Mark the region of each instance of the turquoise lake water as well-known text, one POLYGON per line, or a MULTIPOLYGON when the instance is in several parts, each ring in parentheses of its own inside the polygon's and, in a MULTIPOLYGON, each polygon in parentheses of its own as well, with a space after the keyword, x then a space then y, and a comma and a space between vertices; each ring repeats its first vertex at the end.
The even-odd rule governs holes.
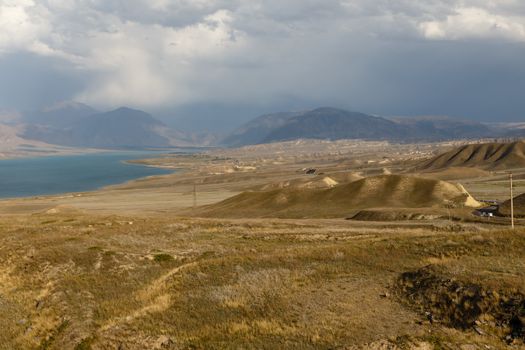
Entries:
POLYGON ((120 152, 118 153, 102 153, 78 155, 12 159, 8 160, 0 160, 0 198, 26 197, 73 192, 78 192, 94 190, 105 186, 122 183, 131 180, 147 176, 167 174, 174 171, 125 163, 126 160, 139 159, 151 156, 151 152, 120 152))

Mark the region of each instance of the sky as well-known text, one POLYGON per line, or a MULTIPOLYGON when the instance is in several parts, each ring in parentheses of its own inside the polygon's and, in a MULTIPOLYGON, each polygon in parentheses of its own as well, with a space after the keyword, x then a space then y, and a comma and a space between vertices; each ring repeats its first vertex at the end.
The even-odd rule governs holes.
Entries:
POLYGON ((82 102, 101 110, 127 106, 145 110, 180 128, 222 130, 263 113, 331 106, 384 116, 446 115, 453 117, 486 121, 525 121, 525 0, 171 0, 0 0, 0 111, 31 110, 67 99, 82 102))

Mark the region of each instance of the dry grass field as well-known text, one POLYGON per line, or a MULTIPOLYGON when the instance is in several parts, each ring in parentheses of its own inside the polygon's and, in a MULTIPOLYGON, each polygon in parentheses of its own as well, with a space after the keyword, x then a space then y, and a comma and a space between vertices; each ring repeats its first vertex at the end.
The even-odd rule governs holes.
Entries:
POLYGON ((0 329, 0 349, 109 349, 310 348, 384 348, 459 349, 499 349, 523 346, 523 329, 512 328, 512 316, 523 317, 525 274, 525 229, 511 232, 492 227, 443 223, 385 225, 332 220, 225 220, 84 215, 41 214, 5 217, 0 220, 0 329), (417 278, 400 280, 403 273, 419 271, 431 265, 430 277, 456 281, 453 290, 428 289, 417 278), (511 298, 518 303, 511 316, 505 315, 498 303, 511 298), (472 287, 498 295, 500 299, 494 300, 481 293, 469 298, 472 287), (434 305, 436 298, 450 298, 446 309, 434 305), (454 323, 468 313, 470 322, 459 325, 454 323), (479 311, 476 302, 483 306, 479 311))
MULTIPOLYGON (((508 218, 490 220, 473 217, 471 208, 447 208, 434 201, 411 207, 402 186, 388 195, 404 205, 378 207, 382 200, 375 198, 374 207, 352 213, 313 215, 300 219, 255 218, 259 215, 218 215, 200 219, 205 205, 215 205, 242 192, 292 190, 342 192, 353 180, 390 173, 458 181, 476 198, 505 200, 505 172, 449 170, 411 175, 419 160, 456 145, 391 145, 386 144, 309 142, 292 145, 288 143, 237 150, 215 151, 202 155, 170 155, 141 163, 185 170, 169 175, 139 180, 93 192, 0 201, 0 349, 423 349, 524 349, 525 332, 525 228, 520 220, 515 231, 508 230, 508 218), (318 175, 305 177, 304 169, 315 168, 318 175), (193 186, 197 186, 197 209, 193 209, 193 186)), ((518 171, 516 195, 522 187, 518 171)), ((433 180, 420 180, 416 183, 438 183, 433 180)), ((330 209, 319 202, 320 212, 330 209)))

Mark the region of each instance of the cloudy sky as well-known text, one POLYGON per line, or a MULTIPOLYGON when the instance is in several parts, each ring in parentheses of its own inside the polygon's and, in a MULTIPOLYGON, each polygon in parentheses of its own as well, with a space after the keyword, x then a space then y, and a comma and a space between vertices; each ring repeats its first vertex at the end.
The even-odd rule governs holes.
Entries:
POLYGON ((445 115, 481 120, 525 120, 525 0, 162 0, 0 0, 0 110, 30 109, 64 100, 82 101, 102 110, 124 105, 144 109, 166 119, 188 124, 188 120, 205 121, 207 127, 225 126, 264 112, 325 106, 333 106, 382 115, 445 115))

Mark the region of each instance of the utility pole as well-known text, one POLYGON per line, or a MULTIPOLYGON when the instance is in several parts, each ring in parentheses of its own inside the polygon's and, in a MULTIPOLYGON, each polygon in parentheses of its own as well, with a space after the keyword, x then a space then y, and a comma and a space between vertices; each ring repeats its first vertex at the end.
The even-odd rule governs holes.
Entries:
POLYGON ((514 217, 514 204, 513 185, 513 176, 512 171, 509 175, 510 185, 510 194, 511 220, 511 224, 513 230, 515 228, 514 217))
POLYGON ((197 205, 197 198, 196 185, 194 182, 193 187, 193 210, 195 210, 197 205))

